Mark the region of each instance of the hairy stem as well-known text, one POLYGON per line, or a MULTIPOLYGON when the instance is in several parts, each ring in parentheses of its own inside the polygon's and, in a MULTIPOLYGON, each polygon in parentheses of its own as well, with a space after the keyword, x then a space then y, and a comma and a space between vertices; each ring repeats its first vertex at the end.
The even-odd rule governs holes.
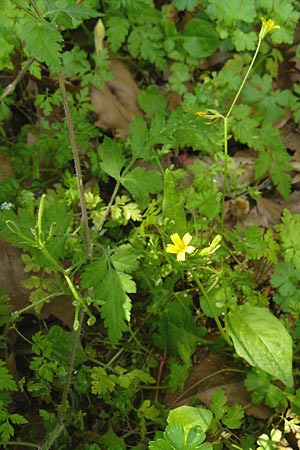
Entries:
POLYGON ((77 179, 81 210, 84 233, 86 252, 88 258, 91 258, 92 254, 92 248, 90 238, 90 234, 86 206, 84 195, 84 191, 82 175, 79 156, 74 130, 73 123, 71 117, 70 111, 65 84, 61 71, 59 71, 58 76, 59 85, 61 90, 63 103, 67 124, 72 151, 77 179))

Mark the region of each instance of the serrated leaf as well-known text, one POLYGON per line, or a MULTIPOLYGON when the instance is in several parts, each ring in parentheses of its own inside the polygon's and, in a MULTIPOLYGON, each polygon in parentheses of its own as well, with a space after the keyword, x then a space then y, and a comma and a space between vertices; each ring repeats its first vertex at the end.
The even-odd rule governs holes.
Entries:
POLYGON ((92 393, 96 395, 101 395, 113 391, 115 387, 115 383, 110 376, 108 376, 105 370, 101 367, 93 367, 91 373, 91 380, 92 378, 91 389, 92 393))
POLYGON ((45 15, 55 19, 55 23, 61 27, 66 28, 74 28, 79 26, 84 19, 93 18, 100 16, 99 12, 94 9, 88 8, 81 4, 78 3, 72 4, 63 0, 57 0, 53 2, 47 2, 50 7, 47 11, 45 15))
POLYGON ((130 23, 128 19, 121 17, 113 16, 108 19, 106 26, 106 33, 110 47, 113 52, 117 52, 125 41, 130 27, 130 23))
POLYGON ((107 261, 105 256, 102 257, 92 262, 84 268, 84 271, 81 276, 81 283, 83 288, 86 289, 94 288, 101 283, 101 281, 105 276, 108 269, 107 268, 107 261))
POLYGON ((153 85, 154 86, 149 86, 144 90, 141 91, 138 97, 138 103, 141 108, 149 115, 153 115, 160 112, 164 112, 166 110, 168 102, 167 98, 164 95, 160 94, 157 86, 153 85))
POLYGON ((10 421, 14 424, 24 424, 28 423, 28 420, 20 414, 14 413, 9 416, 10 421))
POLYGON ((186 10, 189 11, 193 11, 194 8, 196 4, 196 0, 172 0, 172 2, 176 8, 177 10, 182 11, 186 10))
POLYGON ((110 269, 102 283, 101 297, 105 302, 101 309, 101 315, 104 320, 108 333, 109 338, 112 344, 117 343, 123 332, 127 330, 127 326, 126 322, 130 313, 131 306, 129 298, 124 291, 120 277, 117 271, 110 269))
POLYGON ((229 428, 235 429, 239 429, 241 426, 244 415, 243 407, 238 404, 236 404, 228 408, 228 410, 225 416, 223 417, 222 422, 229 428))
POLYGON ((239 356, 245 359, 251 365, 267 372, 280 380, 289 387, 293 386, 292 364, 293 354, 293 343, 290 335, 280 321, 265 308, 255 307, 249 304, 244 304, 231 311, 228 315, 227 328, 229 334, 233 341, 235 349, 239 356))
POLYGON ((142 158, 147 159, 149 155, 149 146, 145 145, 148 134, 148 131, 146 123, 141 116, 137 116, 130 125, 130 129, 131 135, 129 139, 131 146, 132 155, 134 159, 142 158))
POLYGON ((54 25, 46 21, 29 20, 24 24, 20 34, 22 39, 24 40, 26 50, 29 55, 34 57, 38 60, 47 64, 51 71, 56 71, 59 69, 61 60, 61 43, 63 39, 60 33, 56 29, 54 25))
POLYGON ((179 190, 177 189, 173 173, 167 168, 164 175, 164 187, 163 210, 163 217, 168 218, 170 222, 168 228, 170 233, 176 232, 182 237, 186 233, 187 229, 186 218, 181 195, 179 190))
POLYGON ((111 260, 115 269, 123 272, 130 273, 137 269, 139 265, 138 258, 140 255, 138 251, 133 248, 130 244, 125 244, 120 246, 115 249, 113 255, 111 256, 111 260))
POLYGON ((4 361, 0 360, 0 391, 16 391, 18 390, 17 385, 13 377, 8 370, 4 365, 4 361))
POLYGON ((136 167, 131 171, 121 178, 121 184, 136 198, 143 201, 148 198, 150 193, 154 194, 160 192, 163 186, 162 181, 162 177, 160 173, 152 170, 147 171, 142 167, 136 167))
MULTIPOLYGON (((74 342, 75 332, 69 332, 62 329, 61 327, 55 325, 51 327, 51 328, 46 338, 52 345, 52 355, 55 360, 63 367, 68 368, 69 363, 71 355, 73 342, 74 342)), ((86 361, 86 356, 82 346, 80 342, 79 342, 76 348, 76 351, 74 365, 75 367, 82 363, 86 361)))
POLYGON ((119 182, 121 171, 125 164, 125 159, 123 155, 121 145, 109 138, 105 137, 104 141, 99 151, 99 155, 101 159, 100 165, 102 170, 110 176, 119 182))

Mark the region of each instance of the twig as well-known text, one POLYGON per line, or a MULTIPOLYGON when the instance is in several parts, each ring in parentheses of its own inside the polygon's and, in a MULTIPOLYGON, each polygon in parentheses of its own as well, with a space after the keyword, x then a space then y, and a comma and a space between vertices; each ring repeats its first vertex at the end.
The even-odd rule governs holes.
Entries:
POLYGON ((0 97, 0 101, 1 101, 9 95, 15 90, 17 85, 20 81, 24 75, 30 67, 33 62, 34 62, 35 58, 33 57, 31 57, 23 68, 18 74, 12 83, 11 83, 5 87, 0 97))

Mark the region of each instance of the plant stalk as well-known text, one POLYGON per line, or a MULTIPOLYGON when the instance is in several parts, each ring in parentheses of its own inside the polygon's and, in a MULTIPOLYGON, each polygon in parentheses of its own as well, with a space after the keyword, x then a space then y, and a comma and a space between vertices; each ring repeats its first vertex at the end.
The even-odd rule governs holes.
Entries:
POLYGON ((220 321, 217 315, 214 310, 212 303, 207 293, 207 292, 199 278, 196 272, 188 261, 186 261, 187 266, 193 278, 201 293, 205 299, 208 305, 210 311, 215 321, 219 331, 224 340, 231 346, 233 345, 229 337, 224 331, 220 321))
POLYGON ((87 257, 89 260, 92 256, 92 248, 90 238, 90 234, 85 200, 84 193, 83 181, 78 150, 75 135, 73 124, 71 117, 70 111, 64 79, 60 70, 58 76, 59 85, 61 90, 63 103, 67 124, 72 151, 77 179, 80 202, 84 232, 85 244, 87 257))

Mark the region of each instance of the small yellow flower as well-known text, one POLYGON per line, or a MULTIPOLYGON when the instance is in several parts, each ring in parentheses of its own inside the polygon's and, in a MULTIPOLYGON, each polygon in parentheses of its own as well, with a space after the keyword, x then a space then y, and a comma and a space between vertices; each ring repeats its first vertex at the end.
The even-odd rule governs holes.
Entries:
POLYGON ((264 19, 266 18, 261 17, 260 19, 262 23, 262 26, 260 31, 259 38, 260 40, 264 39, 264 38, 268 33, 274 29, 279 29, 280 27, 280 26, 275 24, 273 20, 269 19, 269 20, 264 19))
POLYGON ((190 241, 192 240, 192 236, 188 233, 185 233, 185 234, 182 239, 180 237, 178 233, 177 233, 170 235, 170 238, 173 243, 174 244, 167 244, 166 251, 166 252, 171 253, 173 253, 177 255, 177 261, 185 261, 185 253, 186 253, 190 254, 194 252, 195 248, 194 246, 189 245, 190 241))
POLYGON ((217 110, 211 109, 206 109, 206 110, 194 113, 197 115, 203 118, 205 118, 213 122, 220 118, 224 118, 223 117, 217 110))

